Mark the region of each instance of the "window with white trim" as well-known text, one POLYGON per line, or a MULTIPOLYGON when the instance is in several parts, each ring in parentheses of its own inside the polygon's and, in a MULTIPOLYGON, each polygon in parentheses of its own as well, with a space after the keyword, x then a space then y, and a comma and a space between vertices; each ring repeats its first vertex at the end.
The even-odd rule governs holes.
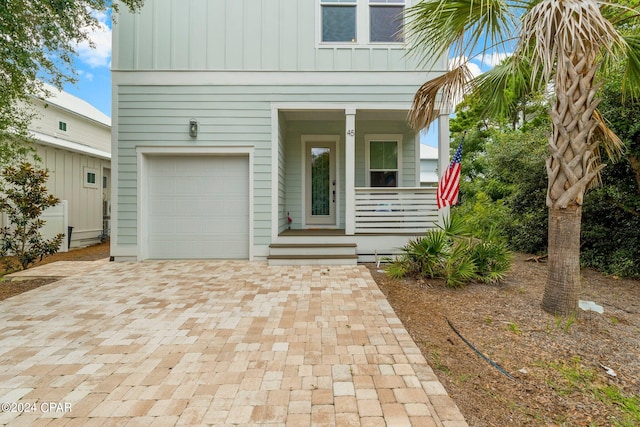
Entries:
POLYGON ((83 167, 83 186, 90 188, 98 188, 99 184, 97 178, 97 169, 87 167, 83 167))
POLYGON ((321 4, 321 20, 322 24, 321 31, 321 40, 324 42, 356 42, 357 18, 356 14, 357 10, 357 0, 320 0, 321 4))
POLYGON ((365 135, 366 147, 366 151, 367 185, 371 187, 399 187, 401 167, 401 135, 365 135))
POLYGON ((406 0, 320 0, 320 42, 324 44, 340 44, 344 43, 353 44, 398 44, 404 42, 403 28, 406 0))
POLYGON ((373 43, 395 43, 404 41, 403 28, 403 20, 405 0, 369 0, 369 14, 370 18, 369 33, 369 41, 373 43))

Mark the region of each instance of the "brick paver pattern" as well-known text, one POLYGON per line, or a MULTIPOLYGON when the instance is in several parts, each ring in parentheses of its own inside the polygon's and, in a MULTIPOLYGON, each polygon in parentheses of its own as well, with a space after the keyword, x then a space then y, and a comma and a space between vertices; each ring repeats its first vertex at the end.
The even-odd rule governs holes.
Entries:
POLYGON ((95 263, 93 269, 0 302, 0 400, 3 404, 0 425, 119 425, 368 426, 466 426, 467 424, 364 266, 269 267, 265 263, 233 261, 155 261, 138 263, 95 263))

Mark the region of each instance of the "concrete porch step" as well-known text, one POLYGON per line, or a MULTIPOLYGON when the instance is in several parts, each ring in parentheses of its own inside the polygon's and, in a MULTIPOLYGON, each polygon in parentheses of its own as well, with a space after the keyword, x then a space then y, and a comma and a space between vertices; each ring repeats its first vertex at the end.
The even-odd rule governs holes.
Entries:
POLYGON ((278 243, 270 245, 270 255, 267 257, 269 265, 353 265, 357 264, 358 258, 356 251, 357 246, 353 243, 278 243))
POLYGON ((352 243, 320 243, 322 244, 298 243, 293 244, 289 243, 282 243, 278 244, 270 244, 270 255, 287 255, 291 254, 300 255, 355 255, 356 244, 352 243))

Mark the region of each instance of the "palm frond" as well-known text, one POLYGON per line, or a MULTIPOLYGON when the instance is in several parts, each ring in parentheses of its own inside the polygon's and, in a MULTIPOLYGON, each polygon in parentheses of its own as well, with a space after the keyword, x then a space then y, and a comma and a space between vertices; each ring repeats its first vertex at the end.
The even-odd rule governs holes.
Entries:
POLYGON ((593 117, 597 124, 594 129, 591 140, 591 157, 592 161, 589 164, 589 172, 595 172, 594 178, 590 183, 588 188, 591 189, 599 186, 602 182, 601 169, 602 171, 602 151, 604 151, 609 159, 614 162, 621 158, 625 150, 625 146, 623 142, 608 126, 604 118, 597 109, 593 112, 593 117))
POLYGON ((516 21, 513 13, 514 3, 503 0, 427 0, 418 3, 407 10, 407 37, 410 47, 410 53, 421 58, 423 65, 445 55, 460 56, 471 56, 472 52, 480 46, 496 46, 511 38, 516 21))
POLYGON ((637 99, 640 95, 640 35, 636 34, 622 36, 625 43, 625 51, 623 56, 624 60, 624 72, 622 85, 623 93, 630 94, 632 98, 637 99))
POLYGON ((424 83, 415 94, 409 115, 408 120, 413 129, 420 130, 426 127, 434 121, 438 117, 439 109, 436 102, 440 100, 440 105, 445 107, 452 106, 465 94, 467 86, 473 77, 466 63, 461 63, 456 67, 437 77, 424 83))
POLYGON ((445 232, 446 235, 450 237, 471 237, 472 234, 469 229, 463 217, 459 215, 453 214, 448 217, 443 218, 443 226, 438 225, 438 228, 445 232))
POLYGON ((608 126, 604 118, 597 109, 595 110, 593 116, 598 124, 594 129, 593 138, 605 152, 609 158, 613 161, 620 159, 624 153, 625 147, 623 142, 608 126))
POLYGON ((492 69, 482 74, 476 78, 473 85, 474 95, 482 98, 491 100, 486 106, 488 116, 495 117, 506 114, 515 108, 514 103, 521 99, 525 98, 545 88, 540 81, 532 81, 532 72, 529 59, 521 52, 516 52, 515 54, 506 58, 503 62, 492 69))
POLYGON ((555 69, 564 65, 557 60, 562 52, 572 52, 583 55, 589 55, 593 58, 605 51, 611 51, 614 45, 623 46, 625 42, 613 26, 602 14, 597 0, 542 0, 531 9, 523 18, 520 48, 525 49, 530 46, 533 50, 532 61, 532 69, 535 79, 538 69, 542 70, 543 78, 547 80, 551 79, 555 69))
POLYGON ((630 7, 620 3, 600 1, 600 8, 603 16, 617 28, 626 27, 632 27, 638 24, 640 17, 640 11, 638 10, 640 6, 630 7))

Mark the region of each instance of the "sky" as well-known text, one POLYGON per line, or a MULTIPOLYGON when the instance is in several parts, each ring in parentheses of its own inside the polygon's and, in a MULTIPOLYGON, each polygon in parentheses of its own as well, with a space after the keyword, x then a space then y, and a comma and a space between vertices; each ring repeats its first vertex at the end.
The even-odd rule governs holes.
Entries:
POLYGON ((83 43, 77 47, 78 56, 75 63, 78 74, 76 84, 67 84, 64 88, 65 92, 69 93, 88 102, 111 118, 111 78, 110 74, 111 60, 111 20, 107 14, 102 13, 97 16, 100 23, 100 29, 91 33, 91 38, 95 44, 95 49, 91 48, 87 43, 83 43))
MULTIPOLYGON (((68 84, 64 87, 65 91, 86 101, 111 118, 111 78, 110 73, 112 48, 111 25, 110 15, 103 13, 97 16, 101 27, 90 34, 96 48, 92 48, 86 43, 79 45, 77 49, 78 57, 76 61, 76 67, 78 74, 78 80, 76 84, 68 84)), ((496 53, 472 59, 469 64, 472 74, 476 76, 496 65, 507 56, 503 53, 496 53)), ((421 142, 428 145, 437 146, 437 128, 435 124, 422 133, 421 142)), ((455 57, 450 62, 456 62, 455 57)))
MULTIPOLYGON (((506 58, 508 54, 504 53, 495 53, 488 54, 481 57, 471 59, 468 66, 473 76, 475 77, 492 68, 506 58)), ((421 143, 436 147, 438 146, 437 139, 437 120, 427 129, 422 132, 421 137, 421 143)), ((452 58, 449 64, 454 64, 459 60, 456 58, 452 58)), ((462 60, 465 61, 469 58, 463 57, 462 60)))

